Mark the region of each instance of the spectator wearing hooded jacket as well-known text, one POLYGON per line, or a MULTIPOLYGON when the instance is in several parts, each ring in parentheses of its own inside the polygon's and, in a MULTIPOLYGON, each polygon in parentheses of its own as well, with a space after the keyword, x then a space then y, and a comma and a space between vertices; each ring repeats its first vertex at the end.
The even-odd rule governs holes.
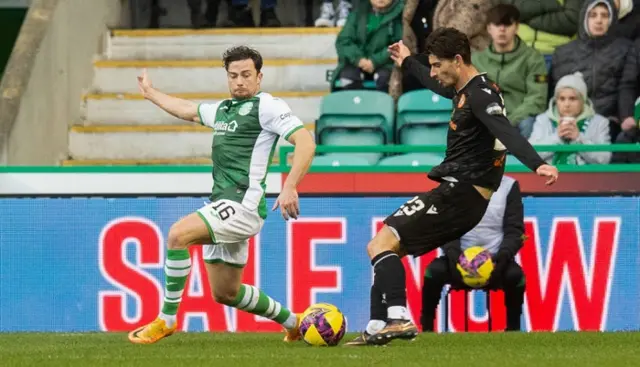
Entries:
MULTIPOLYGON (((587 93, 587 86, 580 71, 560 79, 556 85, 554 96, 549 103, 549 107, 546 112, 537 116, 529 142, 533 145, 591 144, 607 144, 611 142, 609 131, 609 121, 604 117, 595 113, 587 93)), ((549 163, 554 165, 565 164, 608 164, 611 158, 611 152, 539 152, 539 155, 549 163)))
POLYGON ((499 85, 503 95, 508 118, 517 127, 525 138, 529 138, 536 116, 545 110, 548 92, 547 73, 544 57, 537 51, 526 45, 517 35, 519 24, 519 10, 512 5, 500 4, 489 10, 487 17, 487 29, 492 38, 492 43, 484 51, 472 53, 472 63, 479 71, 487 73, 488 77, 499 85))
POLYGON ((632 42, 627 39, 613 36, 609 30, 615 28, 618 18, 617 10, 612 0, 586 0, 580 15, 582 20, 579 30, 579 38, 565 45, 558 47, 553 54, 551 72, 551 87, 557 83, 561 77, 580 71, 583 75, 588 89, 588 94, 594 105, 595 112, 606 117, 612 122, 610 126, 613 140, 620 130, 620 123, 633 121, 633 109, 636 95, 637 63, 637 55, 632 42))

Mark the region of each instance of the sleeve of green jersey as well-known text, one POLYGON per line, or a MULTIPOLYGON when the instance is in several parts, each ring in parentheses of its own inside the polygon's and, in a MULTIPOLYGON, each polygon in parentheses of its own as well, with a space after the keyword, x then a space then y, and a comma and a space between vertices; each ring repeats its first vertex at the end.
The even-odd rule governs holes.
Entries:
POLYGON ((200 122, 203 126, 213 127, 215 122, 216 114, 221 102, 214 103, 200 103, 197 108, 197 111, 200 122))
POLYGON ((264 130, 270 131, 286 139, 288 139, 294 132, 303 127, 303 124, 298 117, 294 115, 288 105, 283 100, 276 98, 264 99, 261 100, 259 113, 260 117, 260 122, 264 130))

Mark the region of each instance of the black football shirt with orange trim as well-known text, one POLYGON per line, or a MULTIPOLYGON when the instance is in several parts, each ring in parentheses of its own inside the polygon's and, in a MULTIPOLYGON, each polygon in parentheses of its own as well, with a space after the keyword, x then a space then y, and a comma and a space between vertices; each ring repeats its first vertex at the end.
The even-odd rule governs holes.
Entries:
POLYGON ((453 177, 459 181, 495 190, 499 187, 503 175, 507 150, 533 171, 545 163, 530 144, 508 120, 502 95, 498 86, 481 73, 469 80, 467 84, 458 91, 451 87, 444 87, 437 81, 430 77, 430 69, 411 56, 403 61, 402 68, 404 72, 410 73, 420 81, 423 86, 444 97, 452 100, 454 106, 447 136, 447 147, 444 161, 429 172, 428 177, 436 181, 442 181, 444 177, 453 177))

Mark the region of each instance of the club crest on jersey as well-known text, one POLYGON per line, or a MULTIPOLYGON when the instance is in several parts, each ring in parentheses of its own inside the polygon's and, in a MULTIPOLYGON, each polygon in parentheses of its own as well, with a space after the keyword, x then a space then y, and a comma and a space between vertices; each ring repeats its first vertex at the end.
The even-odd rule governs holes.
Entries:
POLYGON ((464 94, 462 94, 459 99, 457 106, 457 108, 462 108, 464 105, 466 101, 466 95, 464 94))
POLYGON ((251 110, 253 106, 253 102, 246 102, 239 108, 238 113, 239 115, 244 116, 248 114, 251 110))

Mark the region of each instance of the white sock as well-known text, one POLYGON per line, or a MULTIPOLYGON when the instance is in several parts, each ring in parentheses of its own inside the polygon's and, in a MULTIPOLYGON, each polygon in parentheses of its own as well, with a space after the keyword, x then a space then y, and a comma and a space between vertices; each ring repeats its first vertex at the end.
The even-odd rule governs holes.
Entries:
POLYGON ((395 319, 410 320, 410 317, 407 309, 403 306, 392 306, 388 308, 388 318, 391 319, 395 319))
POLYGON ((386 326, 386 321, 380 320, 370 320, 367 325, 365 331, 370 335, 374 335, 376 334, 386 326))
POLYGON ((162 313, 160 313, 159 318, 165 321, 167 327, 173 327, 174 324, 175 326, 176 320, 176 315, 170 315, 162 313))
POLYGON ((289 330, 295 327, 297 323, 297 318, 295 313, 291 312, 289 316, 282 325, 288 330, 289 330))

